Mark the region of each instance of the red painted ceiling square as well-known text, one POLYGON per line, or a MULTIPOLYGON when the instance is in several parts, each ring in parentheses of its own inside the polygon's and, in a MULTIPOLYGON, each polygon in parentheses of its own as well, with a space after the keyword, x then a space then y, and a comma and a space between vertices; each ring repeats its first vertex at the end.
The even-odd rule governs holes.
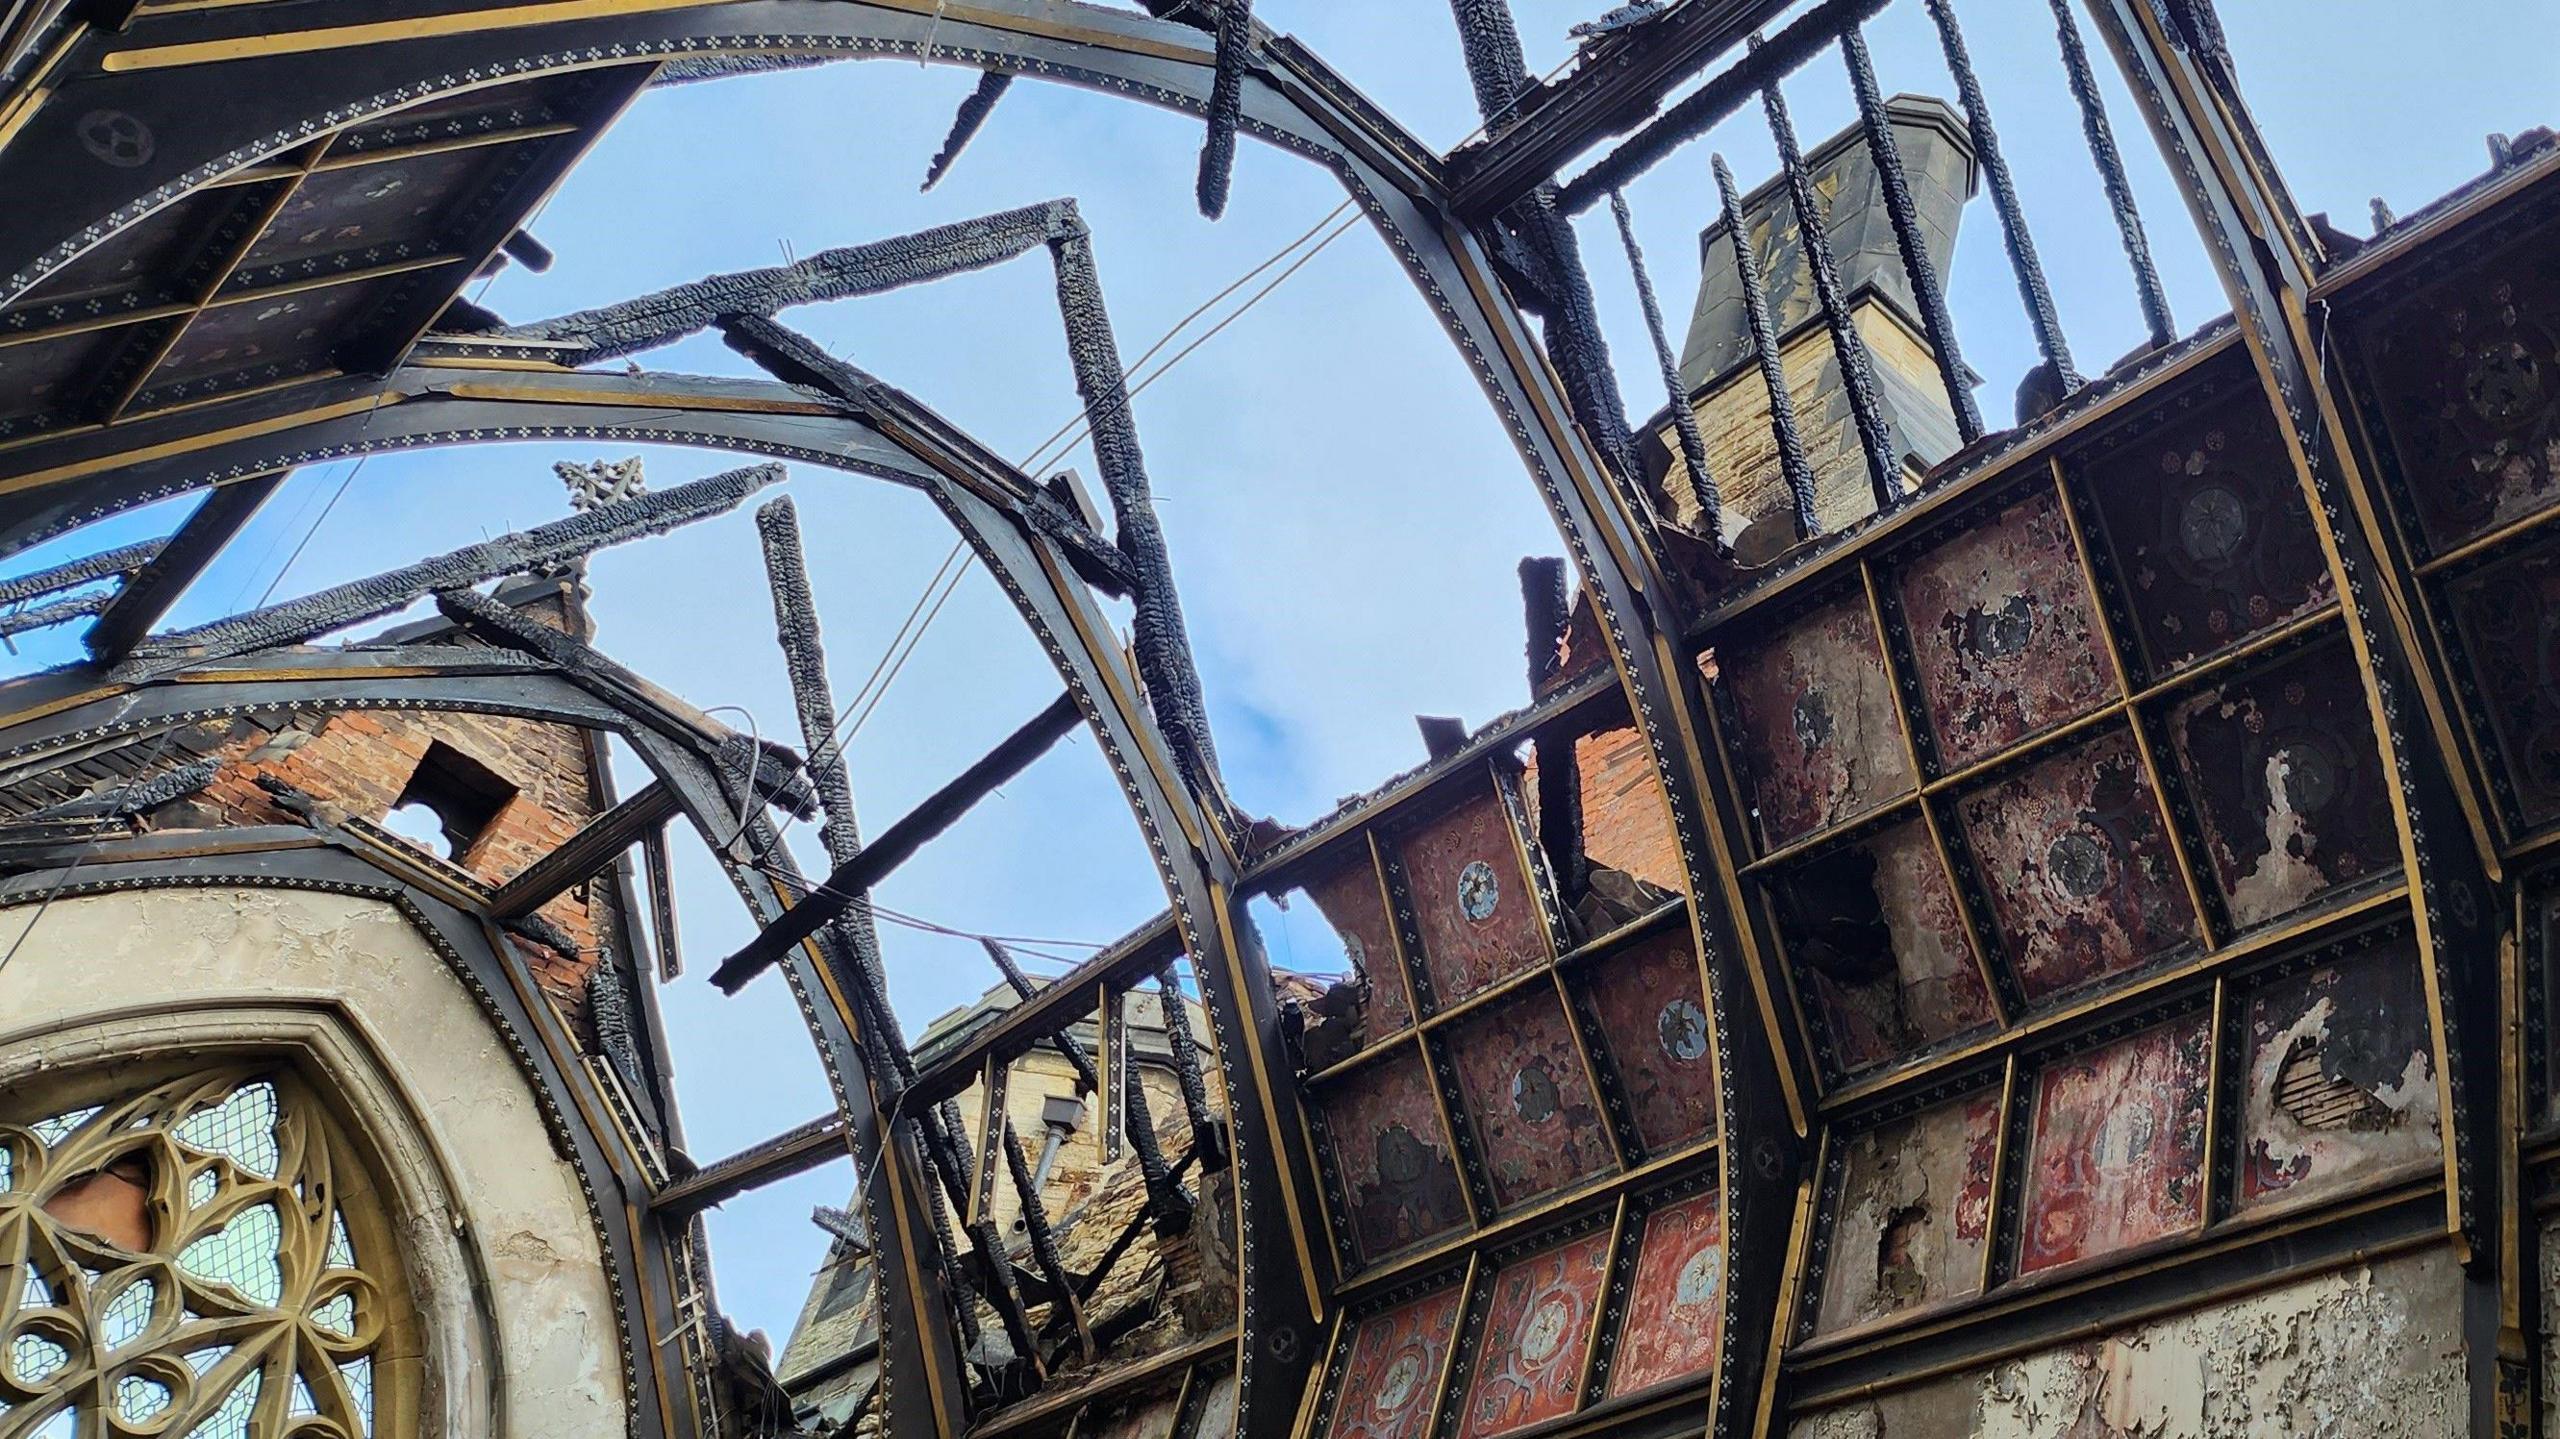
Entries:
POLYGON ((1712 1191, 1660 1208, 1647 1218, 1626 1301, 1626 1316, 1617 1341, 1607 1388, 1613 1397, 1708 1374, 1715 1367, 1721 1334, 1724 1268, 1720 1198, 1712 1191))
POLYGON ((2033 763, 1962 800, 1960 807, 1974 865, 1992 904, 2005 951, 2029 1000, 2040 1000, 2103 976, 2125 972, 2194 937, 2196 923, 2145 768, 2128 732, 2116 730, 2033 763))
POLYGON ((2437 1166, 2441 1153, 2437 1080, 2423 981, 2409 940, 2402 938, 2258 988, 2248 999, 2241 1130, 2241 1180, 2234 1207, 2243 1212, 2296 1204, 2437 1166))
POLYGON ((1322 1126, 1349 1211, 1346 1217, 1359 1257, 1370 1262, 1462 1226, 1468 1218, 1459 1176, 1420 1055, 1398 1052, 1354 1070, 1323 1087, 1318 1102, 1322 1126))
POLYGON ((1790 868, 1772 893, 1782 940, 1842 1073, 1874 1067, 1993 1021, 1996 1012, 1967 935, 1962 909, 1923 821, 1898 821, 1869 840, 1825 852, 1790 868))
POLYGON ((1349 1337, 1339 1400, 1329 1413, 1328 1439, 1424 1439, 1439 1409, 1439 1388, 1456 1330, 1462 1296, 1457 1286, 1451 1286, 1356 1323, 1349 1337))
POLYGON ((1573 1411, 1609 1266, 1611 1234, 1605 1227, 1545 1253, 1514 1261, 1495 1274, 1459 1425, 1460 1439, 1487 1439, 1573 1411))
POLYGON ((1913 773, 1871 612, 1861 590, 1825 605, 1782 629, 1768 644, 1739 647, 1722 664, 1736 720, 1735 737, 1764 847, 1773 847, 1854 817, 1913 787, 1913 773))
POLYGON ((1094 1439, 1171 1439, 1178 1419, 1179 1391, 1161 1391, 1116 1405, 1097 1404, 1077 1427, 1079 1433, 1089 1434, 1094 1439))
POLYGON ((2526 826, 2541 827, 2560 815, 2560 552, 2544 546, 2496 561, 2450 583, 2445 596, 2470 671, 2482 695, 2475 705, 2475 726, 2489 742, 2511 813, 2526 826))
POLYGON ((1423 948, 1423 960, 1439 1005, 1449 1006, 1551 956, 1545 920, 1520 858, 1520 841, 1505 804, 1488 780, 1463 802, 1402 837, 1398 849, 1423 948))
POLYGON ((2333 597, 2326 564, 2273 415, 2253 382, 2235 397, 2126 442, 2086 464, 2087 489, 2101 514, 2101 531, 2153 675, 2216 652, 2313 609, 2333 597))
POLYGON ((1597 1041, 1609 1060, 1641 1141, 1649 1153, 1665 1153, 1715 1133, 1718 1121, 1709 1018, 1705 1010, 1694 942, 1684 924, 1625 949, 1583 962, 1572 976, 1598 1022, 1597 1041))
POLYGON ((1309 881, 1304 887, 1323 917, 1343 943, 1347 961, 1370 981, 1367 1035, 1373 1040, 1408 1027, 1413 1016, 1406 984, 1397 959, 1392 925, 1380 880, 1364 849, 1356 859, 1309 881))
POLYGON ((1559 998, 1542 983, 1455 1023, 1444 1036, 1498 1205, 1510 1207, 1561 1189, 1615 1167, 1606 1127, 1559 998))
POLYGON ((1977 1292, 1991 1223, 1993 1176, 2001 1114, 2000 1092, 1996 1087, 1842 1140, 1843 1175, 1823 1278, 1817 1323, 1823 1333, 1846 1330, 1902 1312, 1977 1292))
POLYGON ((2389 780, 2378 755, 2361 681, 2345 644, 2331 643, 2290 656, 2178 702, 2169 715, 2169 734, 2185 786, 2204 829, 2214 877, 2233 921, 2244 929, 2290 914, 2328 890, 2399 866, 2399 851, 2388 799, 2389 780))
POLYGON ((2038 1074, 2033 1101, 2033 1128, 2027 1155, 2018 1270, 2023 1275, 2142 1244, 2201 1224, 2210 1034, 2209 1016, 2200 1012, 2099 1048, 2052 1060, 2038 1074))
POLYGON ((2086 712, 2112 694, 2112 672, 2101 652, 2094 612, 2057 497, 2041 492, 1978 527, 1964 531, 1905 565, 1895 581, 1941 764, 1951 769, 1989 756, 2018 738, 2086 712))

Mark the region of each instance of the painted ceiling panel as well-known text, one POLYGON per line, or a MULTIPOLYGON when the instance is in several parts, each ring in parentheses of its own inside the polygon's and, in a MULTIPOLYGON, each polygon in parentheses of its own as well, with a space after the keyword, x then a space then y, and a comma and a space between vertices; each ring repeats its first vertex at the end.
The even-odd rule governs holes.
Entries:
POLYGON ((1574 967, 1571 980, 1593 1019, 1601 1052, 1628 1107, 1636 1133, 1649 1154, 1667 1153, 1714 1133, 1718 1122, 1709 1020, 1705 1010, 1695 949, 1685 924, 1624 950, 1599 956, 1574 967))
POLYGON ((1891 1061, 1992 1022, 1996 1013, 1966 930, 1963 911, 1923 820, 1898 821, 1864 842, 1828 851, 1789 868, 1772 893, 1782 942, 1825 1036, 1835 1072, 1856 1072, 1891 1061))
POLYGON ((1356 859, 1306 883, 1305 889, 1324 919, 1342 941, 1347 960, 1370 980, 1366 1037, 1372 1041, 1408 1027, 1414 1016, 1397 960, 1392 927, 1382 886, 1364 846, 1356 859))
POLYGON ((304 181, 242 263, 241 270, 253 275, 265 268, 385 246, 384 261, 392 258, 387 247, 408 241, 420 256, 432 248, 446 212, 480 185, 495 163, 497 151, 472 148, 315 173, 304 181))
POLYGON ((2490 777, 2510 815, 2524 827, 2538 828, 2560 817, 2560 551, 2545 545, 2503 558, 2452 580, 2443 592, 2457 641, 2473 684, 2464 688, 2475 714, 2474 728, 2491 751, 2490 777))
POLYGON ((2228 400, 2128 440, 2086 465, 2087 487, 2150 673, 2155 676, 2309 612, 2333 596, 2326 565, 2272 414, 2252 384, 2228 400))
POLYGON ((2241 1144, 2241 1173, 2235 1208, 2245 1213, 2306 1202, 2395 1175, 2431 1170, 2441 1157, 2437 1079, 2423 982, 2409 940, 2397 936, 2328 963, 2266 982, 2248 997, 2241 1144))
POLYGON ((2033 1095, 2017 1268, 2023 1275, 2136 1246, 2201 1224, 2211 1035, 2208 1014, 2196 1013, 2098 1048, 2054 1059, 2039 1072, 2033 1095))
POLYGON ((1369 1262, 1460 1227, 1468 1218, 1458 1173, 1420 1055, 1399 1052, 1355 1070, 1328 1085, 1319 1099, 1318 1113, 1348 1212, 1345 1218, 1359 1256, 1369 1262))
POLYGON ((1661 1207, 1644 1220, 1644 1231, 1626 1300, 1626 1319, 1617 1339, 1607 1387, 1611 1396, 1626 1395, 1709 1373, 1716 1363, 1721 1333, 1724 1270, 1722 1217, 1718 1195, 1711 1190, 1661 1207))
POLYGON ((1488 780, 1457 806, 1401 835, 1398 845, 1406 890, 1423 949, 1423 958, 1438 1004, 1448 1007, 1552 956, 1547 925, 1521 859, 1521 842, 1503 800, 1488 780))
POLYGON ((1615 1163, 1603 1118, 1559 998, 1543 981, 1452 1024, 1445 1034, 1445 1051, 1451 1059, 1498 1206, 1510 1208, 1614 1169, 1615 1163))
MULTIPOLYGON (((83 312, 104 313, 105 306, 56 310, 98 296, 136 295, 148 301, 189 299, 172 282, 227 214, 267 193, 258 187, 227 187, 195 191, 112 236, 35 286, 9 311, 12 320, 23 317, 28 324, 53 324, 77 318, 83 312)), ((0 321, 0 330, 11 328, 10 321, 0 321)))
POLYGON ((1831 1240, 1824 1263, 1817 1326, 1824 1333, 1848 1330, 1901 1312, 1971 1295, 1979 1290, 1989 1235, 2000 1113, 2000 1091, 1995 1087, 1843 1140, 1839 1209, 1831 1218, 1831 1240))
POLYGON ((1510 1262, 1494 1275, 1458 1429, 1460 1439, 1487 1439, 1572 1412, 1575 1406, 1609 1267, 1611 1233, 1604 1227, 1544 1253, 1510 1262))
POLYGON ((1178 1391, 1159 1391, 1115 1405, 1097 1407, 1078 1427, 1078 1432, 1089 1434, 1094 1439, 1171 1439, 1178 1419, 1178 1391))
POLYGON ((1913 787, 1914 779, 1877 632, 1863 591, 1853 591, 1784 628, 1767 645, 1738 651, 1724 662, 1737 746, 1764 848, 1774 847, 1854 817, 1913 787))
POLYGON ((2196 919, 2177 872, 2160 811, 2131 735, 2120 728, 2043 758, 1967 797, 1959 804, 1976 872, 1987 894, 2006 953, 2029 1000, 2043 1000, 2098 978, 2128 971, 2195 937, 2196 919))
POLYGON ((2042 491, 1910 561, 1894 579, 1941 765, 1952 769, 1989 756, 2016 739, 2087 712, 2112 694, 2113 674, 2101 651, 2095 614, 2057 497, 2042 491))
POLYGON ((2346 645, 2332 642, 2273 661, 2177 703, 2169 716, 2169 738, 2187 791, 2204 827, 2214 877, 2233 921, 2244 929, 2285 916, 2335 887, 2399 867, 2399 852, 2389 806, 2387 780, 2373 737, 2362 684, 2346 645))
POLYGON ((1326 1414, 1327 1439, 1423 1439, 1438 1411, 1438 1390, 1456 1333, 1462 1294, 1457 1286, 1451 1286, 1356 1322, 1349 1337, 1338 1402, 1326 1414))

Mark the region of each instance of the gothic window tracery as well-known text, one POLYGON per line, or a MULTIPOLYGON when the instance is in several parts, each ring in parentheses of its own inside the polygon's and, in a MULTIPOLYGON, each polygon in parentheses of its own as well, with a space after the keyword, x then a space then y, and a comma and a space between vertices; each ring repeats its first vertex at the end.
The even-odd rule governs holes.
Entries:
POLYGON ((149 1082, 0 1099, 0 1439, 389 1439, 408 1430, 403 1400, 417 1347, 401 1272, 369 1174, 320 1097, 289 1067, 251 1063, 205 1068, 149 1082))

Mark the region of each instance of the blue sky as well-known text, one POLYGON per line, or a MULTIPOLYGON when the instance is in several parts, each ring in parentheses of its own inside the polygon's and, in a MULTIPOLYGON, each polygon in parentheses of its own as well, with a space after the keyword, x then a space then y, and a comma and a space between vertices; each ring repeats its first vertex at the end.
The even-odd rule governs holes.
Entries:
MULTIPOLYGON (((1232 790, 1249 809, 1299 821, 1421 758, 1414 713, 1487 718, 1524 699, 1516 558, 1559 551, 1552 529, 1482 396, 1374 233, 1359 224, 1135 402, 1232 790)), ((1054 196, 1075 196, 1090 223, 1123 354, 1134 357, 1190 310, 1335 208, 1339 187, 1303 160, 1246 143, 1225 220, 1201 221, 1190 198, 1200 126, 1187 118, 1035 81, 1016 85, 950 178, 930 196, 915 187, 972 75, 950 68, 874 61, 672 89, 643 97, 530 227, 561 257, 549 274, 502 273, 480 298, 518 320, 1054 196)), ((2251 0, 2222 7, 2255 111, 2301 203, 2359 234, 2375 193, 2405 213, 2484 169, 2483 134, 2549 122, 2560 3, 2251 0)), ((550 461, 645 454, 657 486, 736 464, 716 454, 625 446, 520 445, 379 458, 300 473, 177 609, 183 623, 320 587, 566 512, 550 461)), ((1159 909, 1163 896, 1095 748, 1079 735, 905 867, 881 891, 883 904, 965 930, 1099 943, 1159 909)), ((786 318, 1019 460, 1076 413, 1045 259, 1035 253, 997 270, 786 318)), ((600 646, 702 705, 740 705, 766 732, 797 744, 750 521, 744 512, 593 561, 600 646)), ((1957 0, 2082 369, 2099 370, 2142 338, 2123 263, 2059 75, 2046 0, 1957 0)), ((874 832, 1047 702, 1057 679, 992 582, 964 578, 849 750, 864 819, 874 832)), ((701 977, 749 928, 707 860, 689 841, 680 853, 684 940, 696 970, 664 993, 693 1154, 710 1159, 821 1112, 827 1095, 778 981, 722 1000, 701 977)), ((841 699, 858 688, 952 543, 948 527, 913 493, 795 466, 794 478, 841 699)), ((1441 0, 1261 0, 1256 15, 1307 42, 1435 147, 1468 133, 1476 117, 1441 0)), ((844 1164, 733 1202, 712 1221, 723 1302, 747 1326, 786 1335, 826 1239, 805 1217, 851 1183, 844 1164)), ((1656 283, 1677 326, 1697 282, 1696 232, 1712 217, 1708 149, 1723 148, 1747 187, 1775 164, 1755 109, 1629 187, 1656 283)), ((1961 337, 1995 425, 2032 354, 1986 200, 1975 201, 1949 279, 1961 337)), ((2098 60, 2182 330, 2225 308, 2183 209, 2101 47, 2098 60)), ((886 936, 896 1002, 912 1026, 973 997, 995 978, 974 944, 893 927, 886 936)), ((1606 209, 1580 227, 1632 414, 1663 403, 1606 209)), ((1869 29, 1885 89, 1952 95, 1920 7, 1905 0, 1869 29)), ((1824 56, 1786 85, 1807 146, 1853 118, 1836 56, 1824 56)), ((173 526, 192 500, 123 518, 9 562, 13 574, 173 526)), ((1565 30, 1604 0, 1518 0, 1532 67, 1566 58, 1565 30)), ((1277 962, 1318 963, 1327 937, 1302 905, 1268 935, 1277 962)), ((653 370, 748 373, 717 341, 701 339, 641 358, 653 370)), ((16 669, 69 658, 76 628, 28 641, 16 669)), ((792 836, 815 867, 815 834, 792 836)))

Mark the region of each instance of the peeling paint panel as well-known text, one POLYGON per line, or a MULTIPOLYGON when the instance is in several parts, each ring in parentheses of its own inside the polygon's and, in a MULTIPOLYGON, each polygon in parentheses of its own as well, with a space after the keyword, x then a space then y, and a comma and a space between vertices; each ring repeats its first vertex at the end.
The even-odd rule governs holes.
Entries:
POLYGON ((1348 1206, 1347 1220, 1360 1258, 1369 1262, 1463 1226, 1468 1217, 1458 1173, 1420 1055, 1395 1054, 1351 1072, 1322 1089, 1317 1109, 1323 1136, 1348 1206))
POLYGON ((2359 335, 2370 395, 2393 444, 2403 490, 2431 547, 2438 552, 2560 502, 2560 316, 2560 250, 2545 240, 2477 265, 2462 266, 2441 284, 2419 291, 2361 325, 2359 335))
POLYGON ((1738 647, 1721 662, 1735 716, 1734 735, 1764 849, 1855 817, 1912 788, 1915 781, 1875 626, 1862 590, 1823 606, 1782 629, 1766 645, 1738 647))
POLYGON ((2210 1035, 2209 1015, 2198 1013, 2096 1049, 2054 1059, 2041 1068, 2035 1086, 2016 1272, 2022 1275, 2135 1246, 2201 1225, 2210 1035))
POLYGON ((1996 1088, 1845 1139, 1840 1211, 1833 1217, 1817 1321, 1821 1333, 1841 1331, 1915 1308, 1977 1293, 1991 1219, 1993 1175, 2000 1122, 2000 1095, 1996 1088))
POLYGON ((1649 1153, 1665 1153, 1714 1134, 1718 1120, 1710 1031, 1694 944, 1686 927, 1681 925, 1633 947, 1584 962, 1572 971, 1572 979, 1597 1021, 1597 1041, 1628 1104, 1637 1134, 1649 1153))
POLYGON ((1178 1419, 1179 1390, 1162 1390, 1124 1402, 1097 1404, 1088 1410, 1077 1430, 1096 1439, 1171 1439, 1178 1419))
POLYGON ((1644 1231, 1626 1299, 1626 1316, 1616 1346, 1607 1383, 1612 1398, 1707 1374, 1714 1367, 1720 1343, 1724 1276, 1723 1229, 1719 1196, 1712 1190, 1658 1209, 1644 1220, 1644 1231))
POLYGON ((1428 973, 1439 1005, 1448 1006, 1550 957, 1548 931, 1520 856, 1520 842, 1504 804, 1489 781, 1458 806, 1420 825, 1400 839, 1398 847, 1428 973))
POLYGON ((2234 1206, 2243 1213, 2303 1202, 2406 1173, 2431 1169, 2441 1161, 2438 1089, 2423 980, 2409 940, 2398 937, 2349 958, 2267 983, 2248 999, 2240 1183, 2234 1206))
POLYGON ((1603 1119, 1559 998, 1543 982, 1452 1024, 1444 1038, 1498 1205, 1509 1208, 1611 1170, 1616 1166, 1603 1119))
POLYGON ((2176 703, 2169 715, 2169 739, 2185 786, 2204 829, 2214 877, 2234 922, 2244 929, 2286 916, 2332 889, 2398 867, 2399 852, 2388 800, 2388 782, 2374 740, 2361 681, 2346 646, 2333 642, 2285 657, 2176 703))
POLYGON ((1863 843, 1826 851, 1790 868, 1772 891, 1781 940, 1827 1038, 1834 1071, 1849 1074, 1914 1054, 1930 1045, 1990 1023, 1996 1016, 1966 931, 1964 914, 1925 824, 1916 819, 1895 823, 1863 843))
POLYGON ((1365 1040, 1372 1042, 1410 1026, 1413 1018, 1403 978, 1399 973, 1391 920, 1375 868, 1363 853, 1359 858, 1308 882, 1304 890, 1341 941, 1349 963, 1370 982, 1365 1040))
POLYGON ((2144 766, 2129 733, 2119 729, 2036 762, 1966 797, 1959 805, 1975 871, 1988 896, 2005 952, 2029 1000, 2042 1000, 2104 976, 2127 972, 2196 937, 2196 924, 2144 766))
POLYGON ((1456 1333, 1461 1297, 1458 1286, 1451 1286, 1355 1323, 1345 1343, 1347 1350, 1339 1400, 1324 1417, 1327 1439, 1422 1439, 1438 1410, 1440 1383, 1456 1333))
POLYGON ((2122 443, 2076 467, 2082 470, 2150 671, 2155 676, 2308 613, 2333 597, 2326 565, 2273 413, 2253 381, 2228 400, 2122 443))
POLYGON ((1787 1431, 1791 1439, 2336 1439, 2437 1439, 2471 1432, 2460 1323, 2460 1275, 2445 1247, 2304 1278, 2259 1293, 1797 1417, 1787 1431))
POLYGON ((2460 576, 2447 587, 2445 600, 2475 688, 2463 686, 2484 738, 2493 752, 2491 769, 2509 809, 2527 826, 2540 827, 2560 816, 2560 553, 2545 545, 2460 576))
POLYGON ((1494 1277, 1459 1425, 1460 1439, 1485 1439, 1573 1412, 1609 1266, 1611 1232, 1603 1228, 1551 1250, 1506 1264, 1494 1277))
POLYGON ((1990 756, 2016 739, 2087 712, 2114 695, 2113 673, 2101 651, 2094 612, 2057 497, 2043 491, 1976 528, 1968 529, 1907 564, 1894 578, 1940 762, 1950 769, 1990 756))

